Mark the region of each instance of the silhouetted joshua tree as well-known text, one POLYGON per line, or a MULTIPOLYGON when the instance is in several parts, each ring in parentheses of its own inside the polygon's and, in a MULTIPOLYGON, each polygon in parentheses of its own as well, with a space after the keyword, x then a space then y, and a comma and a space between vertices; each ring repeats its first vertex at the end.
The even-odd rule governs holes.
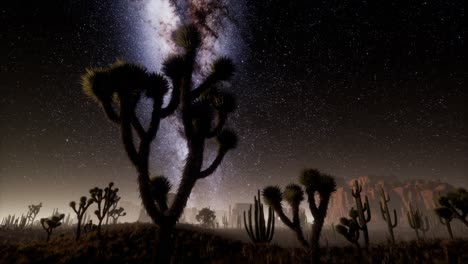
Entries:
POLYGON ((196 220, 202 224, 203 225, 201 226, 214 228, 215 225, 214 222, 216 218, 215 212, 214 211, 209 209, 210 208, 202 208, 196 216, 196 220))
POLYGON ((109 212, 111 207, 115 202, 118 196, 117 197, 118 188, 112 189, 115 183, 110 182, 108 186, 104 190, 97 187, 90 190, 90 193, 93 200, 97 205, 97 210, 94 212, 98 219, 97 232, 99 237, 101 234, 101 230, 102 222, 109 212))
POLYGON ((457 188, 456 190, 450 191, 447 195, 438 197, 437 200, 438 207, 435 210, 436 214, 443 218, 448 217, 449 216, 453 218, 458 219, 468 227, 468 222, 467 218, 468 212, 468 193, 466 189, 462 188, 457 188))
POLYGON ((395 241, 394 234, 393 229, 397 226, 398 222, 397 214, 395 209, 393 210, 394 220, 392 224, 392 219, 389 210, 388 205, 388 201, 389 203, 390 199, 389 195, 385 193, 383 187, 380 187, 381 195, 380 207, 382 216, 383 218, 387 223, 391 241, 394 245, 395 241))
POLYGON ((365 249, 368 250, 369 244, 369 236, 368 232, 367 223, 370 222, 371 218, 371 212, 369 202, 367 195, 364 196, 365 200, 364 204, 363 205, 361 194, 362 190, 362 186, 360 185, 359 184, 357 180, 355 180, 354 185, 354 187, 351 191, 356 203, 356 209, 358 213, 358 223, 360 228, 363 233, 365 244, 365 249))
POLYGON ((353 208, 352 208, 349 213, 350 218, 346 218, 344 217, 340 218, 340 224, 336 225, 335 230, 340 234, 344 236, 348 241, 356 246, 360 257, 362 254, 360 244, 359 246, 360 229, 357 218, 358 218, 358 211, 353 208))
POLYGON ((80 240, 79 239, 81 234, 81 229, 83 217, 85 213, 89 207, 94 201, 94 199, 92 198, 87 198, 83 195, 80 199, 79 205, 77 210, 76 206, 76 202, 74 201, 70 202, 70 206, 77 215, 77 222, 76 241, 80 240))
POLYGON ((428 231, 429 229, 428 218, 426 217, 423 218, 423 216, 419 209, 414 210, 410 202, 409 206, 410 210, 407 214, 408 222, 411 228, 415 230, 416 236, 418 241, 420 238, 418 229, 419 230, 420 230, 424 233, 428 231), (425 222, 424 224, 424 220, 425 218, 425 222))
POLYGON ((275 226, 274 219, 274 211, 270 206, 268 209, 268 219, 266 225, 264 214, 263 205, 260 200, 260 190, 258 190, 258 200, 256 195, 254 198, 254 227, 252 224, 252 204, 248 211, 248 223, 246 217, 246 213, 244 210, 244 225, 245 229, 251 240, 255 243, 268 243, 272 240, 274 233, 275 226))
POLYGON ((234 66, 230 59, 222 57, 213 62, 210 74, 195 88, 192 78, 196 64, 197 53, 202 44, 200 33, 194 25, 179 27, 174 36, 175 44, 182 50, 183 54, 170 56, 163 64, 163 72, 172 82, 172 94, 167 106, 163 106, 164 98, 169 89, 168 81, 161 75, 147 72, 145 68, 119 61, 107 68, 90 70, 81 78, 84 92, 97 100, 110 120, 120 125, 123 143, 129 158, 138 171, 138 180, 140 195, 145 209, 153 222, 159 225, 157 259, 157 263, 168 263, 170 259, 170 236, 175 225, 181 215, 196 181, 207 177, 213 173, 221 163, 226 153, 237 146, 237 135, 229 130, 223 130, 228 114, 235 110, 235 104, 233 96, 218 89, 221 82, 229 80, 234 72, 234 66), (169 208, 167 204, 167 194, 171 187, 168 180, 162 176, 150 179, 148 162, 151 144, 155 137, 161 120, 173 114, 178 108, 183 127, 183 134, 187 142, 188 152, 180 183, 173 202, 169 208), (137 117, 136 107, 142 96, 152 100, 152 109, 149 124, 146 129, 137 117), (218 153, 212 164, 203 170, 205 140, 215 137, 219 144, 218 153))
POLYGON ((336 189, 336 183, 333 177, 323 173, 316 169, 308 169, 303 171, 299 181, 305 188, 305 192, 307 195, 310 211, 314 219, 309 242, 306 241, 301 226, 299 218, 299 208, 300 204, 304 199, 304 192, 301 187, 295 184, 288 185, 282 193, 279 187, 275 186, 266 187, 263 191, 263 196, 266 203, 273 208, 284 224, 293 230, 296 234, 297 238, 303 247, 309 250, 311 255, 311 263, 320 263, 320 250, 319 241, 321 232, 327 212, 329 202, 331 195, 336 189), (291 206, 293 214, 293 220, 289 219, 285 214, 281 203, 283 198, 291 206), (316 201, 315 196, 318 197, 319 202, 316 201))
POLYGON ((32 226, 37 215, 40 211, 41 206, 42 208, 42 203, 40 203, 36 205, 33 204, 28 206, 28 212, 26 216, 27 220, 27 224, 29 223, 30 226, 32 226))
MULTIPOLYGON (((108 223, 110 217, 111 219, 111 212, 114 212, 114 214, 120 211, 120 208, 118 208, 118 204, 121 198, 121 197, 116 195, 116 196, 113 202, 110 207, 109 213, 107 214, 106 221, 106 226, 108 223)), ((123 213, 124 210, 121 206, 122 210, 120 213, 123 213)), ((121 216, 117 216, 117 218, 119 217, 121 216)), ((113 220, 117 220, 115 219, 113 218, 113 220)))
POLYGON ((126 210, 122 207, 118 207, 120 208, 115 208, 111 210, 110 209, 109 215, 113 220, 113 224, 116 224, 118 220, 121 216, 126 216, 126 212, 123 211, 126 210))
POLYGON ((61 225, 61 221, 64 219, 65 215, 66 214, 58 214, 58 213, 48 218, 42 218, 41 217, 40 222, 44 230, 46 231, 47 235, 46 241, 49 242, 50 238, 51 235, 53 230, 61 225))

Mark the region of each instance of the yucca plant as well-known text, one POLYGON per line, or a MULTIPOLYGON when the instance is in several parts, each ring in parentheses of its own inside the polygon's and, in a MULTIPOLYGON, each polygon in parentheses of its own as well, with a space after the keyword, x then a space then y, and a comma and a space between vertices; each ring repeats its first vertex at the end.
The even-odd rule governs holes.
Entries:
POLYGON ((254 220, 254 224, 252 224, 252 206, 251 204, 248 211, 248 215, 246 218, 246 211, 244 211, 244 226, 246 231, 252 242, 257 243, 267 243, 271 242, 274 234, 275 226, 275 220, 274 211, 270 206, 268 209, 268 218, 266 223, 264 214, 263 205, 260 200, 260 190, 258 190, 258 196, 254 196, 254 212, 253 216, 254 220))
POLYGON ((344 217, 340 218, 340 224, 336 225, 336 231, 340 234, 345 237, 346 240, 355 245, 358 250, 359 255, 361 256, 362 254, 360 244, 359 245, 360 229, 359 224, 357 219, 358 217, 358 211, 353 208, 350 209, 349 216, 351 218, 346 218, 344 217))
POLYGON ((40 222, 44 230, 46 231, 47 235, 46 242, 49 242, 51 234, 52 234, 53 230, 61 225, 61 221, 64 219, 65 215, 66 214, 59 214, 58 212, 56 213, 54 212, 53 216, 52 216, 48 218, 42 218, 41 217, 40 222))
POLYGON ((42 207, 42 203, 40 203, 36 205, 33 204, 28 206, 28 212, 26 216, 27 220, 27 225, 28 223, 31 227, 32 226, 36 217, 40 211, 41 207, 42 207))
POLYGON ((438 207, 434 209, 437 215, 443 218, 447 216, 460 220, 464 224, 468 227, 468 222, 467 218, 468 214, 468 193, 466 189, 462 188, 457 188, 456 190, 450 191, 447 195, 438 197, 436 202, 438 207))
POLYGON ((81 233, 81 229, 83 217, 85 214, 90 205, 94 202, 94 198, 88 198, 84 196, 82 196, 78 205, 78 209, 76 206, 77 205, 75 201, 70 202, 70 206, 76 214, 77 216, 77 228, 75 240, 78 241, 80 237, 81 233))
POLYGON ((270 186, 263 189, 263 196, 266 203, 273 208, 283 223, 295 232, 297 238, 301 245, 309 251, 311 255, 311 263, 320 263, 320 248, 319 241, 322 229, 327 212, 329 202, 331 195, 336 189, 336 183, 333 177, 323 173, 316 169, 305 169, 302 173, 298 181, 304 186, 308 201, 310 211, 314 219, 309 242, 305 238, 299 218, 299 208, 300 204, 304 199, 304 192, 300 186, 295 184, 288 185, 282 193, 278 186, 270 186), (283 198, 292 207, 292 220, 285 215, 282 205, 283 198), (315 198, 317 196, 319 199, 318 203, 315 198))
POLYGON ((110 120, 120 125, 123 143, 129 158, 138 172, 138 180, 140 195, 143 205, 152 221, 160 227, 158 232, 157 263, 166 263, 170 262, 170 237, 176 223, 182 214, 196 181, 210 176, 218 167, 227 153, 237 145, 237 137, 234 131, 223 129, 228 115, 235 110, 235 99, 231 94, 218 90, 221 82, 229 80, 235 71, 232 61, 223 57, 214 61, 210 73, 196 88, 192 79, 196 63, 196 56, 202 41, 199 31, 194 25, 181 26, 174 34, 175 44, 184 52, 169 57, 164 61, 162 69, 165 76, 147 72, 144 68, 128 63, 118 62, 107 68, 88 70, 82 79, 84 92, 99 102, 110 120), (169 208, 167 204, 167 196, 171 187, 168 180, 162 176, 151 179, 148 164, 151 144, 155 137, 161 120, 173 114, 178 108, 183 126, 183 135, 187 142, 188 151, 180 183, 173 202, 169 208), (152 100, 152 110, 149 125, 145 128, 137 117, 136 106, 143 96, 152 100), (205 140, 215 138, 219 144, 217 156, 207 168, 202 168, 205 149, 205 140), (170 87, 166 77, 171 81, 172 95, 167 106, 163 106, 164 98, 170 87), (134 137, 134 130, 138 139, 134 137))
POLYGON ((116 201, 118 197, 117 192, 119 191, 118 187, 113 189, 114 183, 110 182, 108 186, 103 189, 96 187, 90 190, 90 194, 93 200, 96 204, 98 208, 94 212, 98 220, 97 229, 98 236, 101 236, 101 229, 102 223, 104 219, 108 214, 112 206, 116 201))

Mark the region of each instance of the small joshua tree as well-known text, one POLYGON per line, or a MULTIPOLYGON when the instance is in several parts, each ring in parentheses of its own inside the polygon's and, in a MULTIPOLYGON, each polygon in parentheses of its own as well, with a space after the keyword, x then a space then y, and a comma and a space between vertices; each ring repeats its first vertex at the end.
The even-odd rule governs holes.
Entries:
POLYGON ((407 214, 408 222, 411 228, 415 230, 416 236, 418 241, 420 238, 419 233, 419 229, 420 230, 424 233, 428 231, 429 229, 428 218, 426 217, 423 218, 423 216, 419 209, 414 210, 410 202, 409 206, 410 210, 407 214), (425 218, 425 223, 424 221, 425 218))
POLYGON ((445 216, 449 216, 455 219, 458 219, 468 227, 468 222, 467 218, 468 212, 468 193, 466 189, 462 188, 457 188, 456 190, 450 191, 447 195, 438 197, 436 202, 438 206, 435 210, 436 214, 443 218, 445 216))
POLYGON ((358 250, 360 257, 362 253, 360 245, 359 246, 360 228, 357 219, 358 215, 358 211, 353 208, 352 208, 349 213, 350 218, 346 218, 344 217, 340 218, 340 224, 336 225, 336 231, 340 234, 344 236, 348 241, 356 246, 358 250))
POLYGON ((124 210, 122 207, 118 208, 118 204, 121 198, 121 197, 116 195, 116 196, 111 206, 110 207, 109 213, 107 214, 106 221, 106 225, 108 224, 109 218, 113 218, 113 224, 115 224, 117 219, 121 216, 123 216, 127 214, 123 212, 124 210), (119 214, 123 214, 124 215, 119 215, 119 214), (114 215, 114 217, 111 216, 114 215), (117 218, 114 218, 115 217, 117 218))
POLYGON ((215 225, 214 222, 216 218, 215 212, 214 211, 209 209, 210 208, 202 208, 196 216, 196 220, 202 224, 202 226, 207 227, 212 227, 212 229, 215 225))
POLYGON ((53 230, 61 225, 61 221, 64 219, 65 215, 66 214, 58 214, 58 213, 48 218, 42 218, 41 217, 40 222, 44 230, 46 231, 47 235, 46 242, 49 242, 50 238, 51 235, 53 230))
POLYGON ((113 224, 116 224, 118 220, 121 216, 126 216, 126 212, 124 212, 124 208, 122 207, 118 207, 120 208, 115 208, 110 211, 109 214, 110 216, 113 220, 113 224))
POLYGON ((270 206, 268 209, 268 219, 266 225, 264 214, 263 205, 260 200, 260 190, 258 190, 258 200, 256 195, 254 198, 254 228, 252 222, 252 204, 248 211, 248 223, 246 217, 246 213, 244 210, 244 225, 245 229, 251 240, 255 243, 268 243, 272 240, 274 233, 275 226, 274 225, 274 211, 270 206))
POLYGON ((170 79, 172 86, 172 95, 167 105, 163 106, 164 98, 169 89, 168 80, 160 74, 150 73, 144 68, 120 61, 107 68, 89 70, 82 78, 83 90, 100 104, 109 119, 120 126, 124 146, 130 160, 138 172, 138 184, 143 206, 154 223, 160 227, 158 232, 157 263, 168 263, 170 259, 171 234, 176 223, 182 214, 192 190, 198 180, 208 177, 218 168, 226 154, 237 145, 237 136, 233 131, 223 129, 229 113, 234 112, 235 104, 233 96, 219 89, 222 82, 229 80, 234 72, 234 65, 230 59, 223 57, 215 60, 207 77, 195 87, 192 76, 198 67, 196 62, 197 54, 202 44, 202 38, 196 26, 188 25, 179 28, 174 35, 175 43, 184 53, 168 57, 162 67, 165 76, 170 79), (149 157, 151 145, 156 136, 161 120, 173 114, 177 109, 183 125, 183 135, 187 142, 188 151, 178 190, 170 207, 165 202, 170 187, 167 180, 152 181, 149 172, 149 157), (152 109, 149 124, 146 128, 137 117, 136 107, 140 99, 145 97, 152 101, 152 109), (213 162, 204 170, 203 165, 206 139, 217 139, 219 146, 217 155, 213 162), (154 193, 152 190, 164 192, 154 193), (153 184, 163 184, 157 187, 153 184))
POLYGON ((302 230, 299 218, 299 208, 300 204, 304 199, 304 192, 301 187, 295 184, 291 184, 286 187, 284 192, 282 193, 279 187, 275 186, 266 187, 263 191, 263 196, 266 203, 273 208, 283 223, 294 231, 301 245, 310 251, 311 257, 311 263, 319 263, 320 257, 320 250, 319 241, 321 232, 327 212, 329 202, 331 195, 336 189, 336 183, 333 177, 323 173, 316 169, 307 169, 303 171, 299 181, 305 188, 308 200, 309 208, 314 219, 309 242, 306 241, 302 230), (293 212, 293 220, 289 219, 285 214, 281 204, 283 197, 291 207, 293 212), (318 203, 317 205, 316 196, 318 197, 318 203))
POLYGON ((358 222, 359 226, 363 233, 365 244, 366 250, 368 249, 369 245, 369 236, 368 232, 367 223, 370 222, 371 218, 371 212, 367 195, 365 195, 365 201, 363 205, 362 200, 361 194, 362 190, 362 185, 359 185, 358 181, 356 179, 354 183, 354 187, 352 190, 352 196, 354 197, 356 205, 356 209, 358 213, 358 222))
POLYGON ((440 203, 441 197, 439 193, 439 195, 435 201, 436 207, 434 210, 439 219, 440 223, 446 227, 450 237, 452 239, 454 238, 452 230, 451 223, 455 216, 453 211, 447 207, 443 207, 440 203))
POLYGON ((109 212, 111 207, 115 202, 118 196, 117 197, 118 188, 112 189, 113 185, 115 185, 111 181, 108 186, 104 190, 97 187, 90 190, 90 193, 93 200, 97 205, 97 210, 95 210, 95 214, 98 219, 97 232, 100 237, 101 234, 101 228, 102 222, 109 212))
POLYGON ((32 226, 36 217, 39 212, 41 207, 42 207, 42 203, 40 203, 36 205, 33 204, 28 206, 28 212, 26 216, 27 220, 27 224, 28 222, 30 226, 32 226))
POLYGON ((94 198, 86 198, 85 196, 81 196, 79 204, 77 209, 76 206, 77 205, 75 201, 70 202, 70 206, 77 215, 77 222, 76 241, 80 240, 79 239, 81 234, 81 229, 83 217, 85 214, 90 205, 94 202, 94 198))
POLYGON ((388 206, 388 202, 390 201, 390 198, 388 194, 386 195, 384 191, 383 187, 380 187, 381 195, 380 207, 382 216, 383 218, 387 223, 388 228, 391 240, 394 245, 395 241, 393 230, 397 225, 398 223, 397 214, 395 208, 393 211, 394 219, 393 224, 391 217, 388 206))

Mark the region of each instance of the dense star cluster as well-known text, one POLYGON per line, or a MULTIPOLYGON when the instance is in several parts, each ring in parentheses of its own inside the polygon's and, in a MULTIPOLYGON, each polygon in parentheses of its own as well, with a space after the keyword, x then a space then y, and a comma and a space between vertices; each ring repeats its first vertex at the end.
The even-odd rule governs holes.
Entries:
MULTIPOLYGON (((229 155, 215 174, 196 185, 189 206, 209 206, 222 209, 235 202, 250 201, 258 188, 270 185, 290 183, 304 167, 317 167, 340 178, 364 175, 394 175, 402 179, 438 178, 456 185, 468 185, 468 147, 466 65, 463 56, 463 1, 439 2, 419 1, 408 3, 389 1, 368 2, 298 1, 170 1, 147 0, 139 1, 53 1, 45 3, 28 3, 21 1, 0 7, 0 92, 0 124, 0 215, 21 210, 29 203, 39 201, 54 207, 62 206, 63 201, 82 195, 91 187, 113 181, 121 187, 121 196, 138 204, 134 170, 129 163, 122 147, 118 129, 108 122, 99 108, 87 100, 80 90, 79 78, 87 66, 105 66, 120 58, 141 64, 153 71, 159 71, 161 61, 176 50, 171 43, 171 30, 185 21, 205 18, 211 26, 205 31, 209 48, 199 59, 208 63, 220 54, 231 57, 237 65, 236 75, 229 89, 238 96, 238 109, 227 125, 239 132, 239 147, 229 155), (203 16, 194 17, 196 8, 205 10, 203 16), (219 3, 213 11, 213 2, 219 3)), ((166 174, 175 185, 180 174, 180 163, 185 157, 184 141, 177 132, 178 124, 169 118, 162 125, 152 152, 152 172, 166 174)), ((143 103, 139 107, 142 119, 148 116, 143 103)))

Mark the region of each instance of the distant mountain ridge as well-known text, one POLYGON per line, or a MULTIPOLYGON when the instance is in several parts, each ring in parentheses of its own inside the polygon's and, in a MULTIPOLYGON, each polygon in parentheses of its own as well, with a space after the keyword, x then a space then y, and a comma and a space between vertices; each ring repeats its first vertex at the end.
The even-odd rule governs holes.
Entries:
POLYGON ((380 190, 380 185, 390 196, 390 202, 388 203, 390 210, 396 209, 399 217, 399 222, 406 218, 406 213, 408 210, 410 201, 415 208, 416 206, 423 212, 431 211, 435 206, 434 201, 435 197, 454 189, 454 186, 436 179, 422 180, 410 180, 402 181, 394 176, 385 177, 379 176, 362 176, 357 178, 345 179, 337 179, 337 190, 332 196, 330 202, 326 221, 329 223, 337 223, 339 218, 348 215, 350 209, 355 206, 354 196, 350 193, 356 179, 362 187, 362 196, 367 195, 370 203, 373 222, 383 222, 380 211, 379 205, 381 197, 380 190))

